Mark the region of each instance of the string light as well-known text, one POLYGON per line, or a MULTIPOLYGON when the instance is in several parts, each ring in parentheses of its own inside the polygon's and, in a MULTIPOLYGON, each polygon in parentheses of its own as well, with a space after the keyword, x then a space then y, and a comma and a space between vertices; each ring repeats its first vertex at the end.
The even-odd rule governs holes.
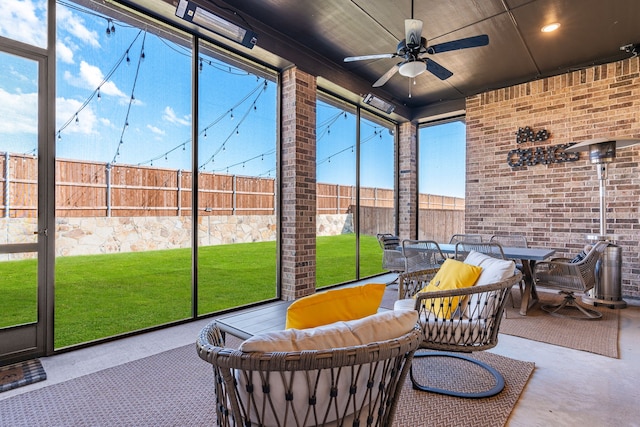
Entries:
POLYGON ((107 37, 109 37, 113 35, 115 35, 116 30, 114 25, 112 19, 107 19, 107 24, 106 33, 107 37))
POLYGON ((76 115, 86 107, 94 97, 101 98, 100 90, 101 86, 111 79, 112 76, 122 63, 128 55, 129 50, 137 40, 142 32, 140 29, 124 53, 120 57, 116 63, 106 75, 102 81, 97 87, 94 91, 83 103, 78 109, 57 131, 60 132, 70 125, 71 122, 75 120, 76 115))

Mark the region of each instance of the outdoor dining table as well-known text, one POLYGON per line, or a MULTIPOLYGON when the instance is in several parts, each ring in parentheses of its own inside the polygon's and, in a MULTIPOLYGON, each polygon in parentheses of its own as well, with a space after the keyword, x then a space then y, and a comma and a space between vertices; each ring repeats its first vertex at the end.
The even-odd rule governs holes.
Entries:
MULTIPOLYGON (((541 261, 551 257, 556 253, 555 249, 545 248, 515 247, 509 247, 503 246, 502 248, 506 258, 511 259, 519 259, 523 265, 524 286, 520 310, 520 315, 526 315, 529 308, 538 301, 538 298, 533 275, 534 266, 537 261, 541 261)), ((444 243, 439 245, 442 252, 446 254, 455 254, 455 244, 444 243)))

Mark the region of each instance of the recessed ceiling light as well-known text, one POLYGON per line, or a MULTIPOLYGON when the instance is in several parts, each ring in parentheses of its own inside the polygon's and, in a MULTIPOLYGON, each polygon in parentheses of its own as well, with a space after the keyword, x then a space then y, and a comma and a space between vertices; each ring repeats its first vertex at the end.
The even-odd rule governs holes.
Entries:
POLYGON ((560 27, 560 23, 552 23, 542 27, 541 30, 543 32, 552 32, 556 30, 560 27))

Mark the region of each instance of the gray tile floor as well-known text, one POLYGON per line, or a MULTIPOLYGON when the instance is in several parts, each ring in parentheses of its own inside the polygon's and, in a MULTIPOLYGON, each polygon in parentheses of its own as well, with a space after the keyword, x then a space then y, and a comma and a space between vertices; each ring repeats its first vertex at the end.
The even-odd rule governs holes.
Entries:
MULTIPOLYGON (((510 418, 507 426, 640 426, 640 301, 628 301, 630 306, 620 310, 620 337, 619 342, 620 360, 501 334, 498 346, 491 351, 512 358, 535 362, 536 368, 510 418)), ((47 380, 0 394, 0 400, 140 358, 174 348, 194 343, 199 331, 209 320, 201 320, 195 322, 45 358, 41 359, 48 376, 47 380)))

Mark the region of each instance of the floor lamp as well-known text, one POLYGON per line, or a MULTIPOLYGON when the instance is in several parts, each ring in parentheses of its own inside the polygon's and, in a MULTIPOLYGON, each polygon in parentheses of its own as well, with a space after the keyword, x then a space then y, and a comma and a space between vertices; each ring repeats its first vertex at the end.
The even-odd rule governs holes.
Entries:
MULTIPOLYGON (((600 229, 599 235, 590 235, 586 237, 590 240, 614 241, 619 237, 606 234, 606 192, 607 166, 615 160, 617 149, 628 147, 640 143, 640 140, 632 139, 621 139, 599 138, 582 142, 565 149, 566 152, 575 152, 588 151, 591 163, 596 164, 599 183, 600 207, 600 229)), ((612 308, 623 308, 627 306, 621 296, 621 248, 613 244, 605 251, 596 283, 596 287, 590 292, 594 295, 582 298, 583 302, 594 305, 606 305, 612 308)))

